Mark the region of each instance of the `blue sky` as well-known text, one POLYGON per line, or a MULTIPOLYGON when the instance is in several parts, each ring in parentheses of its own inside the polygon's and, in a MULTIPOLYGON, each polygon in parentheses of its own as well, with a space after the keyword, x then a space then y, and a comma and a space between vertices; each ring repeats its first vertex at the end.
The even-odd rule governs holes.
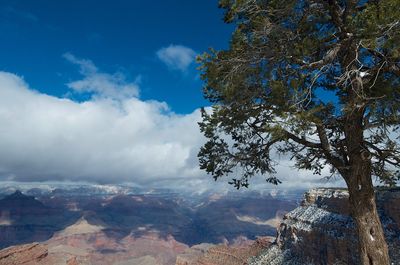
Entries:
POLYGON ((67 52, 79 58, 91 60, 102 72, 113 73, 117 72, 122 73, 128 81, 140 83, 140 98, 144 100, 152 99, 167 102, 173 111, 180 113, 188 113, 201 106, 208 105, 202 97, 201 88, 202 84, 196 71, 196 66, 193 62, 183 70, 169 67, 158 58, 157 51, 170 45, 181 45, 189 48, 198 53, 205 51, 211 46, 218 49, 227 47, 232 30, 232 26, 224 24, 222 18, 223 11, 217 8, 218 4, 216 0, 171 0, 167 1, 119 0, 108 1, 102 0, 56 0, 2 0, 0 6, 0 71, 7 71, 22 76, 31 87, 44 93, 60 97, 68 96, 76 100, 85 100, 88 95, 76 93, 72 94, 66 84, 79 78, 78 68, 62 56, 67 52))
MULTIPOLYGON (((210 105, 202 97, 202 85, 194 60, 196 54, 204 52, 210 47, 217 49, 227 48, 233 27, 222 22, 223 11, 217 8, 217 0, 171 0, 167 1, 89 0, 1 0, 0 8, 0 180, 37 182, 64 181, 98 183, 132 183, 146 187, 182 188, 187 190, 204 191, 212 187, 228 187, 229 178, 223 179, 216 185, 212 178, 199 168, 197 153, 205 141, 197 126, 201 119, 199 107, 210 105)), ((285 188, 321 185, 319 176, 310 177, 310 172, 300 172, 292 168, 293 163, 287 158, 280 158, 280 166, 277 170, 285 188)), ((261 176, 254 187, 261 188, 267 185, 261 176)), ((242 174, 239 168, 231 178, 242 174)))

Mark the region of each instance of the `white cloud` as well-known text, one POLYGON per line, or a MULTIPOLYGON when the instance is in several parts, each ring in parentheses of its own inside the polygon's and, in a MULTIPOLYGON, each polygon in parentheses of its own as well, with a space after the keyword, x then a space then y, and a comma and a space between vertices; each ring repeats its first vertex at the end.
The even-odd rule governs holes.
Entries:
MULTIPOLYGON (((106 87, 114 93, 104 93, 104 84, 100 83, 93 92, 98 96, 84 102, 76 102, 69 99, 50 96, 30 89, 23 79, 10 73, 0 71, 0 180, 33 181, 59 181, 63 180, 102 183, 117 183, 132 182, 143 186, 178 188, 200 192, 209 188, 234 189, 227 184, 228 178, 223 179, 216 183, 198 167, 197 153, 204 140, 196 124, 200 119, 199 109, 188 115, 179 115, 170 111, 166 103, 155 101, 143 101, 136 97, 119 97, 115 94, 120 88, 120 79, 108 78, 113 75, 101 73, 107 77, 106 87)), ((290 168, 291 162, 284 157, 276 175, 285 181, 281 188, 294 188, 320 186, 319 177, 311 177, 311 172, 299 171, 290 168)), ((79 59, 67 53, 66 58, 80 67, 85 79, 99 75, 99 70, 91 61, 79 59)), ((267 184, 264 177, 257 177, 250 188, 267 189, 276 187, 267 184)))
POLYGON ((172 44, 167 47, 164 47, 157 51, 157 55, 160 60, 164 63, 171 69, 175 70, 179 70, 183 72, 187 70, 187 69, 194 60, 196 55, 195 51, 190 48, 180 45, 174 45, 172 44))
POLYGON ((100 98, 81 103, 46 95, 31 90, 21 78, 10 73, 0 72, 0 178, 30 181, 39 180, 82 180, 107 183, 120 182, 135 182, 140 184, 184 178, 188 181, 200 178, 203 174, 198 168, 195 155, 203 140, 198 129, 197 122, 200 116, 199 110, 187 115, 178 115, 168 111, 166 104, 154 101, 142 101, 136 98, 124 99, 115 104, 115 100, 100 98))
POLYGON ((79 93, 90 93, 97 97, 104 97, 118 99, 137 97, 139 94, 139 88, 136 82, 128 82, 124 74, 119 72, 112 74, 99 72, 99 70, 92 61, 75 57, 72 53, 67 53, 62 56, 68 61, 80 67, 80 73, 85 77, 81 80, 71 82, 67 84, 68 87, 79 93))

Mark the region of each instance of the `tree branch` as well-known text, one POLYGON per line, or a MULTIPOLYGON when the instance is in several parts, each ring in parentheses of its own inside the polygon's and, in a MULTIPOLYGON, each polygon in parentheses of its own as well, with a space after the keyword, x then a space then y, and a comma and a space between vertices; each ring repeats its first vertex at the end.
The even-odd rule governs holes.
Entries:
POLYGON ((321 143, 310 142, 304 138, 300 138, 297 136, 285 130, 285 135, 287 138, 292 140, 299 144, 301 144, 307 147, 317 149, 322 149, 322 147, 321 143))
POLYGON ((340 33, 340 38, 343 39, 346 37, 345 32, 345 26, 343 22, 342 17, 343 11, 340 6, 337 2, 336 0, 328 0, 327 3, 328 1, 329 12, 332 18, 332 21, 338 29, 340 33))
POLYGON ((324 151, 329 152, 331 151, 331 147, 325 130, 321 125, 316 125, 318 135, 321 142, 322 148, 324 151))
POLYGON ((356 8, 358 1, 356 0, 347 0, 346 2, 346 6, 343 13, 342 18, 343 23, 346 24, 347 22, 347 18, 356 8))
POLYGON ((328 139, 325 128, 321 125, 316 125, 318 135, 321 142, 321 146, 324 154, 326 156, 327 160, 331 162, 333 166, 337 168, 339 171, 341 170, 346 166, 344 161, 343 161, 338 157, 332 154, 331 150, 331 146, 328 139))
POLYGON ((367 141, 364 142, 368 145, 366 146, 368 146, 376 152, 377 153, 371 153, 377 158, 380 160, 397 167, 400 166, 400 157, 395 157, 397 156, 393 155, 393 152, 380 149, 380 148, 373 144, 367 141), (388 152, 388 154, 385 154, 385 152, 388 152))

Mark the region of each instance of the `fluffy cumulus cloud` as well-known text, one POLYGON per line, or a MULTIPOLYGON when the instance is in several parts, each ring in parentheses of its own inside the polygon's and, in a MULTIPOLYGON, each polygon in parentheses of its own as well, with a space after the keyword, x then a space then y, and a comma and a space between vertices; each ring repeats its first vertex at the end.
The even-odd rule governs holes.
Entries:
MULTIPOLYGON (((179 115, 169 110, 167 104, 156 101, 144 101, 137 98, 139 87, 127 84, 123 78, 100 72, 91 61, 79 59, 67 53, 66 58, 80 67, 83 79, 68 84, 71 88, 77 90, 82 89, 98 95, 84 102, 76 102, 69 99, 50 96, 30 89, 28 84, 21 77, 5 72, 0 72, 0 180, 35 181, 59 181, 63 180, 74 181, 85 181, 99 183, 115 183, 132 182, 143 186, 160 187, 175 187, 203 191, 216 185, 227 188, 226 179, 216 184, 198 168, 197 153, 204 140, 199 131, 197 123, 201 118, 198 110, 186 115, 179 115), (120 97, 116 96, 117 91, 125 90, 133 92, 120 97), (105 80, 104 82, 94 82, 97 78, 105 80)), ((286 181, 284 187, 314 186, 319 177, 310 178, 310 172, 298 172, 290 168, 290 162, 284 160, 277 173, 286 181)), ((256 182, 263 188, 268 188, 260 176, 256 182)))
POLYGON ((164 47, 157 51, 157 57, 171 69, 174 70, 179 70, 183 72, 187 70, 188 67, 192 64, 194 60, 196 55, 195 51, 190 48, 180 45, 174 45, 172 44, 167 47, 164 47))
POLYGON ((84 77, 84 79, 68 83, 67 86, 76 92, 81 93, 90 93, 96 96, 107 97, 109 98, 120 99, 132 97, 137 97, 139 94, 139 86, 134 82, 127 82, 124 74, 119 72, 112 74, 99 72, 99 70, 92 61, 75 57, 72 53, 67 53, 63 55, 66 60, 78 66, 79 66, 80 72, 84 77))
POLYGON ((82 180, 98 182, 134 182, 141 184, 179 178, 193 179, 202 177, 194 158, 196 152, 202 141, 197 125, 200 115, 198 111, 185 115, 178 115, 169 111, 165 103, 153 101, 142 101, 134 97, 118 101, 108 98, 98 98, 79 103, 63 98, 53 97, 31 90, 21 78, 10 73, 0 72, 0 79, 0 170, 1 179, 9 179, 29 181, 38 180, 82 180))

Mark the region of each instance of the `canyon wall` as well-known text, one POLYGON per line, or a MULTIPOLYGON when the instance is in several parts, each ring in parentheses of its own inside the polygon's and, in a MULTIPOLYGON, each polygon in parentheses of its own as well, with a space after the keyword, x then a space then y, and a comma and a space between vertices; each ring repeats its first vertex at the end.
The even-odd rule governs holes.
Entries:
MULTIPOLYGON (((347 190, 341 189, 312 189, 304 195, 304 199, 302 203, 299 207, 285 215, 284 219, 278 228, 276 240, 274 244, 257 257, 251 259, 250 264, 255 265, 293 265, 316 264, 320 265, 359 264, 358 255, 357 236, 355 232, 355 225, 349 214, 348 194, 347 190)), ((376 195, 378 210, 385 232, 386 239, 389 245, 391 259, 393 264, 400 264, 400 189, 378 189, 376 195)))

